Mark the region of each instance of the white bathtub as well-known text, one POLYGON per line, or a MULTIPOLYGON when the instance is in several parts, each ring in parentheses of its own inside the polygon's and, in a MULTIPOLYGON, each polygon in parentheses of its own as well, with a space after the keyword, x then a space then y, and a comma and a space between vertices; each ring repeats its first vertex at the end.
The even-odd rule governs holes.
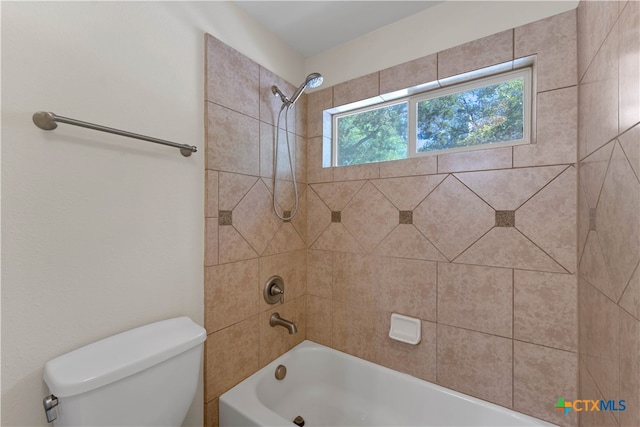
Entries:
POLYGON ((445 388, 346 354, 309 341, 305 341, 296 347, 222 395, 219 400, 220 427, 235 426, 295 426, 293 419, 302 415, 306 427, 325 426, 552 426, 546 422, 445 388), (287 367, 287 376, 281 381, 275 380, 275 369, 281 364, 287 367))

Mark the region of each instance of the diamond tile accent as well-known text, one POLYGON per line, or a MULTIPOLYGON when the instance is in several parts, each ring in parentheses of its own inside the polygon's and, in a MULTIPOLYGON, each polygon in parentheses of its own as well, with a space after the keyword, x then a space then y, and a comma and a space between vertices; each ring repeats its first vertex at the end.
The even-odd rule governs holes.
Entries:
POLYGON ((332 211, 331 214, 331 222, 334 223, 340 223, 341 221, 341 211, 332 211))
POLYGON ((498 210, 495 215, 496 223, 496 227, 515 227, 515 211, 511 210, 502 211, 498 210))
POLYGON ((455 263, 460 263, 491 266, 564 273, 567 271, 547 255, 515 228, 507 227, 495 227, 463 253, 455 259, 455 263))
POLYGON ((610 166, 606 176, 597 208, 597 223, 599 240, 605 260, 607 264, 616 301, 620 298, 640 258, 640 223, 638 214, 640 210, 640 184, 636 178, 630 165, 620 146, 616 145, 613 152, 610 166))
POLYGON ((345 226, 354 236, 366 251, 369 252, 397 225, 398 211, 370 182, 367 182, 348 204, 342 212, 342 222, 345 226))
POLYGON ((589 218, 588 216, 589 222, 589 230, 592 231, 596 231, 597 212, 595 208, 591 208, 590 210, 589 208, 589 218))
POLYGON ((402 210, 411 211, 438 185, 446 178, 446 175, 429 175, 423 176, 396 178, 381 179, 371 180, 372 184, 386 196, 398 209, 402 210))
POLYGON ((458 173, 454 175, 474 192, 495 209, 504 211, 515 210, 533 195, 564 170, 567 166, 552 166, 548 167, 524 168, 476 172, 458 173))
POLYGON ((396 227, 373 251, 377 255, 396 257, 417 259, 447 262, 448 260, 438 250, 434 245, 430 242, 412 225, 405 225, 401 224, 396 227))
POLYGON ((400 211, 399 214, 399 224, 413 224, 413 212, 411 211, 400 211))
POLYGON ((234 212, 234 226, 250 244, 258 254, 262 254, 268 243, 283 223, 272 213, 272 198, 267 188, 260 179, 252 188, 237 206, 234 212))
POLYGON ((232 225, 232 211, 228 211, 220 210, 218 214, 219 225, 221 226, 225 226, 232 225))
POLYGON ((576 171, 574 167, 570 167, 517 210, 518 221, 516 228, 530 239, 571 273, 576 272, 576 208, 576 171))
POLYGON ((495 225, 495 214, 493 209, 474 194, 454 177, 450 176, 443 181, 425 200, 414 209, 413 218, 413 223, 448 259, 452 260, 495 225))

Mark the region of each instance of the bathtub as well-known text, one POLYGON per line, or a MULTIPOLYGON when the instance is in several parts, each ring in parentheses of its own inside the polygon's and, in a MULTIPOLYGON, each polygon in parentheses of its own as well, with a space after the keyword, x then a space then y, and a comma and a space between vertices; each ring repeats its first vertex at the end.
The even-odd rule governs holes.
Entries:
POLYGON ((306 427, 323 426, 553 426, 546 422, 445 388, 372 363, 309 341, 305 341, 222 395, 219 400, 220 426, 295 426, 293 421, 298 415, 304 419, 306 427), (286 377, 280 381, 275 378, 275 369, 282 364, 287 368, 286 377))

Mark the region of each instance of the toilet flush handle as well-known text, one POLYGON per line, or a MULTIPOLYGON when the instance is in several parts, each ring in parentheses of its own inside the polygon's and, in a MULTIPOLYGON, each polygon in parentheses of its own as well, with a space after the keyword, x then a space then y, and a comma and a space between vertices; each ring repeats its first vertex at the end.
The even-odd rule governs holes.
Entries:
POLYGON ((43 403, 46 416, 48 424, 57 419, 58 414, 57 411, 58 401, 57 397, 53 395, 49 395, 43 399, 43 403))

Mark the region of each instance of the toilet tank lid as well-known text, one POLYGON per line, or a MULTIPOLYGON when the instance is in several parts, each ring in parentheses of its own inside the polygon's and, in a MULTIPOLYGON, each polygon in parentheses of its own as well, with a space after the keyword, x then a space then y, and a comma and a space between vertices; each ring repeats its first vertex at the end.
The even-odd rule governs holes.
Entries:
POLYGON ((48 361, 45 365, 43 377, 51 392, 58 397, 74 396, 114 382, 160 363, 188 350, 204 342, 206 338, 206 330, 187 317, 179 317, 150 324, 120 333, 87 345, 48 361))

